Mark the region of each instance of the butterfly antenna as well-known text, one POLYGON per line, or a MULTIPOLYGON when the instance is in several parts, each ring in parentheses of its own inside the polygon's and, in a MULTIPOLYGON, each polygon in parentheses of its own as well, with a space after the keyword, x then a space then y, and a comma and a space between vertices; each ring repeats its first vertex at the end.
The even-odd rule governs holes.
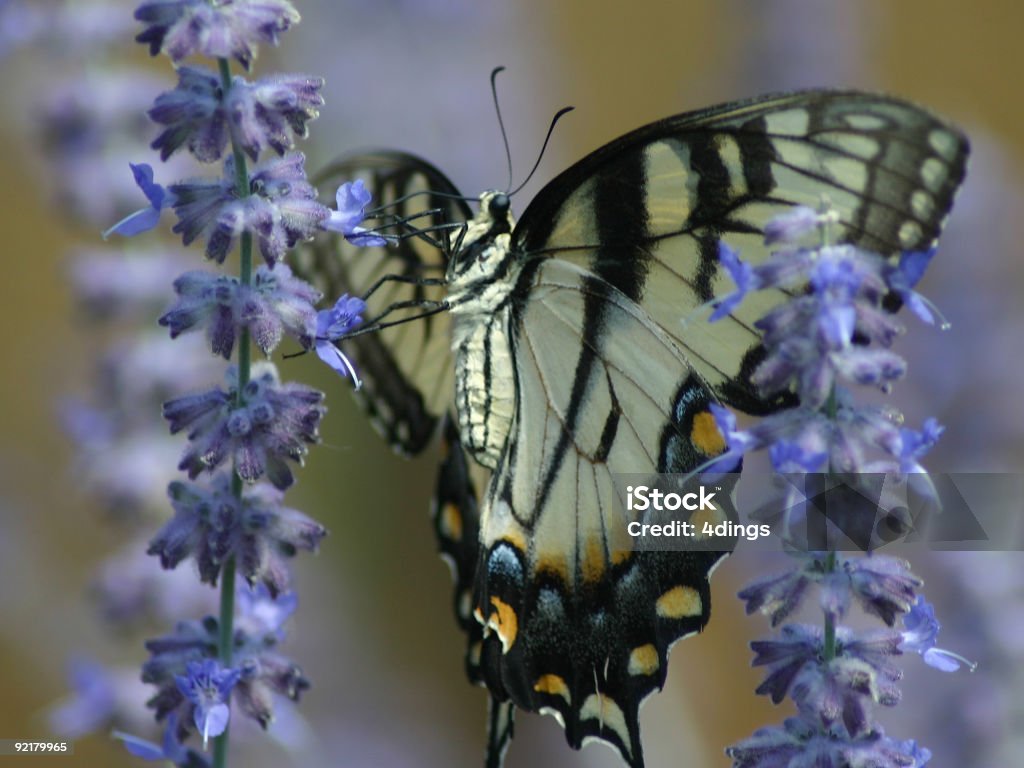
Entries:
POLYGON ((525 187, 537 170, 543 157, 554 129, 561 117, 574 110, 574 107, 570 106, 561 109, 554 115, 541 149, 536 160, 535 164, 526 178, 520 185, 513 190, 507 193, 510 196, 515 194, 525 187))
POLYGON ((504 66, 498 66, 493 69, 490 77, 493 100, 505 150, 507 164, 508 178, 508 189, 512 184, 512 164, 510 147, 500 108, 496 87, 496 79, 498 74, 506 69, 504 66))

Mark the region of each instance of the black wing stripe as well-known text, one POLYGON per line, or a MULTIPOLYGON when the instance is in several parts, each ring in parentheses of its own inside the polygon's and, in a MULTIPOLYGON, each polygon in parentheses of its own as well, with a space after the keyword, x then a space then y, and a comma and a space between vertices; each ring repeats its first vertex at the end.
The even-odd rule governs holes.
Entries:
POLYGON ((636 244, 632 260, 622 259, 617 249, 608 254, 602 246, 596 250, 591 269, 598 279, 587 280, 584 303, 583 336, 592 343, 581 346, 575 370, 569 406, 557 443, 550 457, 540 486, 536 510, 545 508, 556 475, 561 468, 582 410, 585 405, 585 393, 593 372, 604 329, 604 315, 610 285, 635 301, 642 297, 649 255, 640 245, 650 240, 649 221, 644 192, 646 183, 643 153, 636 153, 618 165, 614 174, 603 176, 595 181, 593 217, 599 243, 612 242, 622 239, 625 227, 627 240, 636 244))
POLYGON ((632 244, 631 258, 625 260, 617 248, 609 252, 599 245, 595 252, 592 270, 597 276, 636 302, 641 298, 648 270, 649 255, 641 246, 650 240, 649 217, 645 196, 646 178, 643 153, 634 153, 615 165, 614 172, 602 174, 593 181, 595 227, 599 243, 623 243, 632 244))
POLYGON ((771 163, 778 161, 772 138, 766 132, 766 122, 763 116, 748 120, 735 135, 740 152, 745 183, 750 194, 763 198, 769 195, 776 185, 771 163))

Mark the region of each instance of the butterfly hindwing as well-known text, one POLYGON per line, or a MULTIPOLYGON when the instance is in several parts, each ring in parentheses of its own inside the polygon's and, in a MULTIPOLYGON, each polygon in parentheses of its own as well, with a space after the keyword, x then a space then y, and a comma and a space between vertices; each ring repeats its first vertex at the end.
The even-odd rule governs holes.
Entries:
MULTIPOLYGON (((679 347, 628 297, 579 266, 549 259, 528 276, 529 291, 509 309, 517 369, 517 408, 507 447, 491 480, 481 521, 481 550, 476 605, 489 631, 487 642, 501 646, 499 677, 487 679, 491 690, 505 693, 524 710, 556 712, 571 745, 578 748, 590 737, 614 744, 631 766, 643 765, 637 717, 641 700, 664 684, 669 646, 681 637, 701 630, 709 615, 708 575, 722 551, 637 552, 628 533, 625 509, 614 482, 615 473, 689 472, 725 448, 707 409, 714 397, 691 369, 679 347)), ((705 513, 705 521, 716 523, 728 518, 724 509, 705 513)))
MULTIPOLYGON (((472 214, 464 201, 447 196, 459 194, 455 187, 439 170, 415 156, 400 152, 380 151, 344 158, 319 174, 316 183, 324 193, 333 192, 341 182, 362 178, 372 195, 372 205, 387 210, 383 222, 413 218, 407 226, 389 229, 403 235, 416 228, 444 247, 437 247, 423 238, 412 236, 379 248, 357 248, 338 235, 322 239, 310 252, 302 253, 295 269, 333 299, 346 292, 361 295, 386 275, 443 280, 450 250, 448 225, 465 221, 472 214), (416 216, 425 210, 433 213, 416 216)), ((405 454, 418 454, 434 438, 440 420, 451 404, 453 369, 450 353, 450 321, 445 312, 345 341, 345 348, 365 383, 357 395, 377 427, 393 447, 405 454)), ((371 312, 381 312, 393 303, 444 300, 444 287, 393 281, 382 286, 370 299, 371 312)), ((417 314, 416 306, 389 315, 388 321, 417 314)))

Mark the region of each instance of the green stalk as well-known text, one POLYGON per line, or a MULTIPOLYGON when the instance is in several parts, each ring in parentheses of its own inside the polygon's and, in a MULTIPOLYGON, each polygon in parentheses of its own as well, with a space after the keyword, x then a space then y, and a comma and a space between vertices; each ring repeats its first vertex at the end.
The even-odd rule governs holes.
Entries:
MULTIPOLYGON (((218 657, 224 667, 230 666, 232 662, 236 567, 235 558, 231 557, 225 562, 221 575, 221 584, 219 617, 218 657)), ((245 327, 240 334, 238 345, 236 407, 242 406, 244 402, 243 391, 250 379, 251 371, 250 333, 245 327)), ((242 198, 250 195, 248 171, 245 155, 232 138, 232 148, 235 170, 235 189, 237 197, 242 198)), ((240 282, 247 286, 252 283, 252 233, 244 232, 240 239, 240 282)), ((229 731, 227 730, 214 740, 213 759, 213 768, 226 768, 227 760, 229 731)), ((232 85, 232 78, 228 60, 223 58, 218 60, 222 91, 226 96, 232 85)), ((232 478, 232 491, 235 498, 241 499, 243 487, 242 479, 236 472, 232 478)))

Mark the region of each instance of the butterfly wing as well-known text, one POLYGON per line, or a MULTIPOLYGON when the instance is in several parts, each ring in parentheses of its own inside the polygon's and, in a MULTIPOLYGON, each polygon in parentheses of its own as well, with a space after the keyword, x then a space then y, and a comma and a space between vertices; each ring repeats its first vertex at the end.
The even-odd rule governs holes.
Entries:
MULTIPOLYGON (((725 448, 708 408, 715 398, 687 362, 683 351, 635 302, 607 282, 574 264, 555 259, 539 262, 528 278, 530 289, 508 315, 516 357, 517 402, 512 430, 490 485, 481 522, 481 554, 475 605, 488 630, 484 644, 499 663, 484 670, 490 690, 527 710, 557 713, 571 747, 578 748, 590 737, 614 744, 631 767, 643 765, 637 717, 641 700, 664 684, 670 644, 703 628, 709 617, 709 574, 728 544, 684 551, 636 551, 626 526, 630 520, 614 481, 618 473, 688 473, 725 448)), ((701 522, 721 523, 732 516, 727 503, 698 513, 701 522)))
POLYGON ((753 321, 783 296, 760 297, 717 326, 684 322, 698 307, 734 287, 718 270, 718 240, 725 239, 755 263, 767 257, 762 234, 767 220, 794 205, 831 205, 839 214, 835 238, 888 254, 933 244, 964 172, 967 149, 963 136, 916 107, 888 98, 855 93, 810 92, 737 103, 671 118, 622 137, 561 174, 531 203, 512 235, 511 249, 522 263, 503 325, 515 362, 516 405, 511 431, 484 500, 475 605, 485 625, 485 654, 499 663, 482 668, 491 691, 525 709, 556 713, 573 748, 593 737, 613 744, 631 767, 643 765, 637 716, 641 699, 664 684, 669 645, 703 627, 709 616, 708 576, 722 554, 712 549, 676 552, 635 551, 612 477, 618 473, 689 472, 724 447, 707 408, 717 397, 752 412, 767 409, 748 380, 760 349, 753 321))
MULTIPOLYGON (((386 276, 443 280, 447 264, 451 226, 465 221, 472 215, 465 202, 446 196, 460 193, 437 168, 414 156, 398 152, 379 151, 346 157, 327 168, 314 182, 324 194, 332 194, 341 183, 361 178, 372 195, 371 206, 387 210, 380 223, 409 220, 407 225, 389 227, 388 233, 411 234, 414 228, 425 232, 425 237, 409 237, 380 248, 356 248, 339 235, 318 239, 311 251, 299 252, 295 272, 312 282, 331 300, 346 292, 360 295, 386 276)), ((450 321, 445 312, 344 341, 346 352, 355 364, 365 386, 356 394, 379 430, 397 450, 408 455, 419 453, 437 432, 440 420, 452 403, 453 367, 450 350, 450 321)), ((388 315, 388 322, 422 313, 415 303, 444 300, 444 287, 392 280, 382 285, 369 301, 371 315, 397 303, 406 307, 388 315)))
POLYGON ((515 229, 513 247, 529 258, 557 257, 580 264, 643 305, 655 321, 680 344, 699 373, 730 404, 752 413, 769 407, 756 394, 748 379, 761 354, 753 322, 783 297, 768 290, 748 297, 728 319, 693 329, 694 309, 735 288, 717 262, 719 239, 740 250, 743 260, 757 264, 768 256, 762 235, 766 221, 795 204, 819 208, 826 201, 839 215, 833 238, 885 255, 933 247, 965 171, 968 148, 963 134, 916 106, 894 98, 856 92, 811 91, 753 99, 680 115, 643 127, 594 152, 558 176, 532 201, 515 229))

